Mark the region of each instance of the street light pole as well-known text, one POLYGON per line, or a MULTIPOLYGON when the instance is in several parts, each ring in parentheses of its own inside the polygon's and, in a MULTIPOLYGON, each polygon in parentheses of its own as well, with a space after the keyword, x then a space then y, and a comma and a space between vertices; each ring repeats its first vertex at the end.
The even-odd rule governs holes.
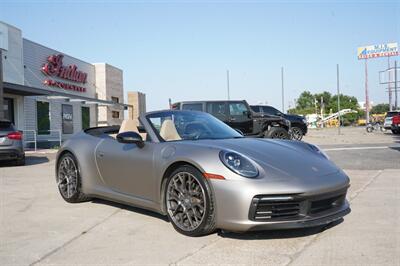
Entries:
POLYGON ((0 47, 0 119, 4 119, 4 106, 3 99, 4 95, 3 76, 3 59, 2 50, 0 47))
POLYGON ((365 59, 365 97, 366 103, 365 101, 366 117, 366 124, 368 124, 370 119, 369 114, 369 103, 368 86, 368 73, 367 60, 369 59, 365 59))
POLYGON ((229 78, 230 80, 229 74, 229 70, 227 70, 227 92, 228 100, 230 100, 230 81, 229 78))
POLYGON ((337 64, 337 98, 338 114, 338 119, 339 123, 338 128, 338 133, 340 136, 341 132, 340 131, 341 127, 341 123, 340 106, 340 93, 339 76, 339 64, 337 64))
POLYGON ((282 98, 282 112, 285 113, 284 98, 284 69, 285 68, 281 67, 281 82, 282 98))
POLYGON ((398 101, 397 88, 398 90, 397 84, 398 80, 397 73, 397 61, 395 60, 394 64, 394 68, 395 72, 394 75, 395 83, 394 87, 395 99, 395 110, 399 109, 398 108, 398 101))

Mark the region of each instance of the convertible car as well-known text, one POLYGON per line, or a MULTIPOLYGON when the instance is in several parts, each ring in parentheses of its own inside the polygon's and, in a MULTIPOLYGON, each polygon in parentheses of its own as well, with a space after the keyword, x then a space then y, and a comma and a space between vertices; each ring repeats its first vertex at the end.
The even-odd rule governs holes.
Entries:
POLYGON ((168 110, 147 113, 139 118, 141 124, 137 125, 133 120, 125 120, 121 126, 115 126, 91 128, 76 134, 64 143, 57 155, 56 172, 57 185, 61 195, 66 201, 72 203, 101 198, 143 208, 167 215, 172 224, 177 231, 188 236, 196 236, 208 234, 218 229, 240 232, 252 230, 287 229, 325 225, 342 218, 351 211, 346 200, 346 193, 349 186, 349 179, 345 173, 329 160, 328 156, 316 146, 298 141, 245 138, 241 134, 207 113, 192 111, 174 111, 168 110))

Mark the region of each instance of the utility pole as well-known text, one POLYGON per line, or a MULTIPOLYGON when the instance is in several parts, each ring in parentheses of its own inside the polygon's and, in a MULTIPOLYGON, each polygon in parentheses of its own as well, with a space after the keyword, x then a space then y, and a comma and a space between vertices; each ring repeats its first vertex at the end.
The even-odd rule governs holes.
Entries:
POLYGON ((398 97, 397 88, 398 90, 397 84, 398 80, 397 73, 397 61, 395 60, 394 64, 394 68, 395 72, 394 75, 395 83, 394 87, 395 99, 395 110, 399 109, 398 108, 398 97))
POLYGON ((228 100, 230 100, 230 81, 229 74, 229 70, 227 70, 227 92, 228 100))
POLYGON ((0 47, 0 120, 3 119, 4 119, 4 105, 3 100, 4 94, 3 73, 3 59, 2 50, 0 47))
POLYGON ((285 113, 284 98, 284 69, 285 68, 281 67, 281 87, 282 93, 281 91, 282 95, 282 112, 285 113))
POLYGON ((341 133, 340 131, 341 127, 341 123, 340 106, 340 92, 339 75, 339 64, 337 64, 337 99, 338 115, 338 123, 339 121, 338 130, 338 135, 342 134, 341 133))
POLYGON ((368 124, 370 119, 369 118, 369 104, 368 87, 368 75, 367 60, 369 59, 365 59, 365 100, 366 100, 365 104, 366 114, 366 124, 368 124))
POLYGON ((393 110, 392 105, 392 94, 390 81, 391 81, 390 64, 390 56, 388 56, 388 76, 389 80, 388 85, 389 103, 389 111, 392 111, 393 110))

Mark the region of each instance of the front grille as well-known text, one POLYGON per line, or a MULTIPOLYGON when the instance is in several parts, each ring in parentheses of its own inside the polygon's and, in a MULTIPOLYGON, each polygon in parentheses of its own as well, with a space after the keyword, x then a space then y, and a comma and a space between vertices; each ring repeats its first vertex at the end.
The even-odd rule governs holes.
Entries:
POLYGON ((300 218, 311 217, 332 209, 341 207, 344 204, 346 195, 346 189, 324 195, 314 196, 303 196, 298 194, 288 195, 258 195, 253 198, 249 212, 249 219, 255 221, 269 221, 292 220, 300 218))
POLYGON ((325 199, 313 201, 311 203, 310 214, 314 214, 328 210, 337 206, 338 206, 342 205, 345 199, 345 194, 343 195, 341 195, 325 199))
POLYGON ((279 218, 281 219, 298 216, 300 209, 299 203, 292 203, 280 201, 281 202, 259 202, 256 209, 254 219, 258 220, 265 219, 270 219, 279 218))

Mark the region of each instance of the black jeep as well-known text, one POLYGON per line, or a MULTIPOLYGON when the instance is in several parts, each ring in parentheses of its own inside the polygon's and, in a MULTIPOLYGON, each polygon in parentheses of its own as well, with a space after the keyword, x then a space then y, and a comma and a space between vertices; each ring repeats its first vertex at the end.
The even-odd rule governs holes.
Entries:
POLYGON ((282 117, 273 115, 260 115, 252 111, 250 107, 246 101, 242 100, 240 101, 187 101, 175 103, 170 108, 180 110, 186 110, 201 111, 209 113, 245 135, 245 136, 262 137, 271 138, 290 139, 290 121, 289 121, 282 117))

